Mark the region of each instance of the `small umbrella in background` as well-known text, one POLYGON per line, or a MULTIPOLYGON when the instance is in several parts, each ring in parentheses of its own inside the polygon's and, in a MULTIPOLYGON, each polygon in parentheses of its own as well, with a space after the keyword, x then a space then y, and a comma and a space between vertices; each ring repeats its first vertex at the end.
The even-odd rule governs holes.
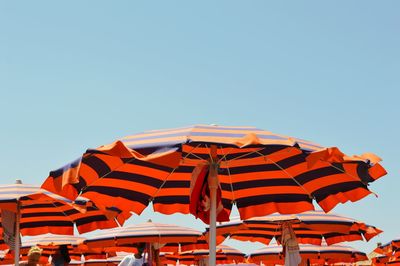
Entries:
MULTIPOLYGON (((83 233, 102 228, 110 228, 119 226, 118 218, 125 214, 115 208, 109 209, 98 209, 95 205, 85 198, 79 197, 74 201, 64 198, 35 186, 23 184, 19 180, 17 183, 12 185, 0 185, 0 205, 2 221, 3 237, 5 241, 12 249, 15 247, 15 264, 18 265, 20 241, 19 234, 26 235, 36 235, 48 233, 73 235, 75 226, 80 233, 83 233)), ((120 221, 125 221, 125 218, 120 221)))
MULTIPOLYGON (((202 265, 204 261, 208 258, 210 253, 209 249, 197 249, 193 250, 177 253, 179 254, 167 254, 163 257, 170 261, 179 262, 179 265, 183 264, 184 265, 202 265)), ((245 254, 238 250, 229 246, 225 245, 218 245, 216 251, 217 249, 216 258, 216 264, 222 264, 241 263, 245 261, 245 254)))
MULTIPOLYGON (((31 237, 26 237, 22 239, 22 242, 20 252, 23 260, 27 260, 28 253, 31 247, 36 246, 40 247, 42 251, 40 259, 40 263, 48 263, 50 256, 54 255, 59 248, 63 245, 68 249, 68 253, 71 259, 76 260, 81 260, 83 256, 86 260, 91 259, 103 259, 109 256, 114 256, 116 253, 105 253, 100 250, 90 249, 81 245, 81 244, 85 238, 79 236, 63 235, 45 234, 31 237)), ((9 253, 5 256, 12 257, 12 254, 9 253)))
POLYGON ((374 252, 381 254, 388 255, 386 254, 391 254, 395 252, 400 252, 400 237, 397 237, 385 244, 381 245, 380 245, 376 248, 375 248, 374 252))
POLYGON ((372 258, 372 261, 371 266, 384 266, 388 265, 399 266, 400 264, 400 256, 392 255, 381 255, 383 256, 379 256, 372 258))
POLYGON ((380 245, 373 251, 379 254, 381 254, 384 256, 379 256, 372 259, 373 265, 379 266, 384 265, 400 265, 400 237, 397 237, 385 244, 381 245, 380 245))
POLYGON ((387 173, 379 163, 380 159, 371 153, 367 153, 360 156, 346 156, 336 147, 326 148, 312 142, 276 134, 251 127, 235 127, 196 125, 188 127, 166 130, 150 131, 125 137, 111 144, 88 150, 81 158, 51 173, 41 187, 74 200, 79 194, 94 201, 98 206, 117 207, 140 214, 151 201, 155 210, 165 214, 171 214, 176 212, 191 213, 210 224, 210 266, 215 265, 215 222, 228 220, 232 205, 236 204, 242 219, 279 212, 283 214, 298 213, 314 209, 314 200, 326 213, 339 203, 359 200, 371 193, 367 185, 387 173))
POLYGON ((191 228, 167 224, 156 223, 149 221, 148 222, 136 225, 130 225, 112 229, 103 230, 97 234, 90 237, 82 242, 90 248, 106 248, 107 250, 122 251, 130 251, 125 248, 133 247, 139 243, 150 243, 159 247, 161 251, 168 251, 177 252, 179 249, 178 245, 167 245, 173 243, 177 244, 182 243, 195 243, 203 234, 199 231, 191 228))
MULTIPOLYGON (((331 265, 337 263, 354 263, 358 261, 362 261, 367 259, 366 254, 351 247, 341 245, 321 246, 316 245, 300 244, 300 254, 302 258, 302 264, 315 265, 331 265)), ((249 261, 257 264, 262 263, 267 266, 278 265, 284 265, 284 255, 282 251, 282 247, 277 245, 271 245, 264 248, 255 251, 251 253, 248 257, 249 261)))
POLYGON ((372 238, 381 233, 382 231, 374 226, 368 225, 363 222, 335 214, 331 213, 326 213, 322 211, 310 211, 299 214, 289 215, 274 214, 261 217, 255 217, 245 220, 236 219, 229 222, 222 222, 217 225, 217 233, 219 243, 227 237, 238 240, 245 241, 256 241, 268 245, 274 237, 279 242, 281 238, 282 231, 281 227, 283 222, 291 222, 298 243, 320 245, 325 242, 329 245, 347 241, 365 240, 368 241, 372 238))

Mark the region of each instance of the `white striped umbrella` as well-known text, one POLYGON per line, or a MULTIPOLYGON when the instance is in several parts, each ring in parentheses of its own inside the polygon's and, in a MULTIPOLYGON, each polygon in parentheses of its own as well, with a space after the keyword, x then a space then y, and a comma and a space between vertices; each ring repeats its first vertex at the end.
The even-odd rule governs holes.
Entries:
MULTIPOLYGON (((298 243, 320 245, 324 241, 329 245, 347 241, 364 240, 368 241, 383 231, 373 226, 368 225, 363 222, 350 218, 331 213, 326 213, 322 211, 310 211, 299 214, 289 215, 274 214, 261 217, 256 217, 245 220, 240 220, 239 218, 233 219, 229 222, 223 222, 217 225, 217 235, 244 241, 257 241, 262 243, 268 245, 273 238, 279 241, 281 236, 281 226, 283 222, 290 222, 295 233, 298 243)), ((221 242, 223 239, 219 239, 221 242)))
POLYGON ((73 201, 42 189, 38 186, 22 184, 21 180, 17 180, 16 184, 8 185, 0 185, 0 202, 1 216, 3 217, 2 228, 7 228, 7 235, 11 237, 8 243, 15 247, 15 264, 18 265, 19 261, 20 233, 24 235, 36 235, 46 233, 68 234, 73 235, 74 224, 81 233, 90 231, 101 228, 111 228, 119 225, 115 218, 120 214, 117 209, 111 210, 99 210, 87 199, 80 197, 73 201), (12 221, 15 220, 15 227, 12 221))
MULTIPOLYGON (((365 260, 367 260, 366 254, 351 247, 342 245, 320 246, 316 245, 300 244, 300 254, 302 258, 303 262, 307 261, 311 264, 328 264, 354 262, 365 260)), ((250 262, 258 263, 262 263, 266 265, 284 265, 284 256, 282 246, 276 245, 271 245, 255 251, 251 253, 248 257, 250 262)))
MULTIPOLYGON (((189 251, 181 252, 177 254, 166 254, 165 257, 168 260, 179 262, 179 264, 190 265, 194 264, 195 265, 199 265, 201 260, 208 258, 210 253, 209 249, 197 249, 189 251)), ((237 263, 244 262, 245 258, 245 254, 241 252, 241 251, 226 245, 218 245, 216 249, 217 250, 216 255, 216 260, 217 264, 222 264, 237 263)))
MULTIPOLYGON (((122 227, 104 230, 97 234, 88 238, 88 239, 83 242, 90 248, 105 247, 125 247, 134 245, 138 243, 154 243, 163 245, 169 243, 181 243, 196 242, 199 237, 203 234, 199 231, 191 228, 167 224, 155 223, 150 221, 136 225, 130 225, 122 227)), ((173 246, 172 249, 176 251, 179 246, 173 246)))

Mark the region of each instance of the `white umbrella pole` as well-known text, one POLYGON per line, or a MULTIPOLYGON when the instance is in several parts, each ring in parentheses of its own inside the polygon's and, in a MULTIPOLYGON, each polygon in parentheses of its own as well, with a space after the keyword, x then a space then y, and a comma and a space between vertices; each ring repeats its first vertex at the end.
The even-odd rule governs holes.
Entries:
POLYGON ((14 257, 14 264, 17 266, 19 265, 20 249, 20 207, 19 200, 17 204, 17 209, 15 225, 15 238, 14 257))
POLYGON ((207 266, 215 266, 216 264, 216 204, 217 198, 218 178, 217 174, 218 172, 218 165, 214 163, 213 162, 210 166, 210 171, 208 179, 208 181, 210 192, 210 199, 211 203, 210 214, 210 225, 209 223, 210 228, 209 243, 209 265, 207 266))

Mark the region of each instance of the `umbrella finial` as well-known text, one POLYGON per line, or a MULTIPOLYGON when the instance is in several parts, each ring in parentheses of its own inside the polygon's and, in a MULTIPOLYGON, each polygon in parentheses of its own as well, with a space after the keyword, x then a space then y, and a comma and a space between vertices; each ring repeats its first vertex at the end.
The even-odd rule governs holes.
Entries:
POLYGON ((22 184, 22 180, 20 179, 16 179, 15 184, 22 184))

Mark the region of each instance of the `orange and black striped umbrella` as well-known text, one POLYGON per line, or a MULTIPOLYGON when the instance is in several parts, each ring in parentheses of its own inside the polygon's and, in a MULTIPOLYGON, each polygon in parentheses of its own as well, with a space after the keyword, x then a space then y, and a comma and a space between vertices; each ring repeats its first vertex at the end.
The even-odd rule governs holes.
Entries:
POLYGON ((325 212, 330 211, 335 205, 349 201, 356 201, 370 194, 369 184, 387 173, 379 163, 380 159, 376 156, 369 153, 358 156, 347 156, 335 148, 326 148, 314 143, 300 139, 289 137, 250 127, 233 127, 196 125, 189 127, 145 132, 125 137, 111 144, 88 150, 81 158, 51 173, 42 186, 46 189, 72 199, 79 195, 89 198, 99 206, 115 207, 140 214, 151 200, 155 210, 165 214, 190 212, 190 188, 193 170, 201 164, 216 166, 222 206, 227 218, 233 204, 237 204, 241 219, 247 219, 255 216, 266 215, 276 212, 284 214, 314 210, 313 201, 317 202, 325 212))
MULTIPOLYGON (((358 261, 368 260, 366 254, 351 247, 342 245, 320 246, 316 245, 300 244, 300 255, 302 258, 302 262, 308 261, 310 265, 332 265, 336 263, 354 263, 358 261)), ((284 265, 284 255, 282 251, 282 246, 275 245, 273 246, 271 245, 253 252, 248 256, 249 261, 257 264, 262 262, 265 265, 284 265)))
MULTIPOLYGON (((179 261, 179 264, 190 265, 199 265, 199 261, 202 259, 206 259, 209 255, 209 249, 194 249, 196 250, 187 251, 176 254, 167 254, 163 256, 169 261, 175 261, 175 262, 179 261)), ((245 261, 245 254, 238 250, 229 246, 225 245, 217 245, 217 251, 216 258, 217 264, 223 264, 240 263, 245 261)))
MULTIPOLYGON (((22 240, 22 244, 20 250, 21 260, 27 260, 28 256, 29 249, 34 246, 39 246, 42 250, 40 261, 42 263, 48 263, 50 255, 54 255, 61 245, 65 245, 67 247, 69 255, 72 259, 81 260, 82 256, 86 259, 102 259, 106 258, 111 255, 111 256, 115 255, 115 252, 107 253, 103 252, 102 250, 90 249, 81 244, 85 238, 77 236, 65 235, 44 234, 31 237, 27 237, 22 240)), ((13 258, 12 251, 7 254, 7 258, 13 258)))
POLYGON ((385 255, 372 258, 372 262, 371 265, 374 266, 384 266, 388 265, 399 266, 400 264, 400 254, 398 255, 385 255))
POLYGON ((220 241, 227 237, 238 240, 247 241, 257 241, 267 245, 274 238, 279 242, 282 234, 281 226, 283 222, 290 222, 295 233, 298 243, 320 245, 324 241, 329 245, 347 241, 369 240, 383 231, 375 227, 353 219, 330 213, 328 214, 322 211, 311 211, 293 215, 284 215, 276 214, 260 217, 254 217, 243 221, 239 219, 221 223, 217 225, 217 235, 225 237, 220 241))
MULTIPOLYGON (((400 237, 398 237, 385 244, 379 246, 373 251, 380 254, 389 255, 393 255, 393 253, 398 252, 400 253, 400 237)), ((400 257, 400 254, 399 255, 400 257)))
MULTIPOLYGON (((132 255, 132 253, 121 252, 117 252, 116 256, 111 256, 105 259, 92 259, 86 260, 82 262, 81 261, 82 265, 101 266, 113 265, 117 265, 128 255, 132 255)), ((170 263, 174 263, 175 265, 175 261, 169 260, 168 261, 165 257, 166 254, 171 254, 169 253, 160 252, 159 256, 161 264, 163 265, 167 265, 170 263)), ((144 254, 145 260, 146 261, 147 254, 144 254)))
POLYGON ((107 230, 103 230, 99 233, 86 239, 84 242, 89 248, 110 247, 120 247, 114 251, 124 251, 123 247, 133 246, 139 243, 153 243, 160 244, 162 247, 161 251, 178 251, 178 245, 165 245, 163 244, 196 242, 198 238, 202 235, 201 232, 190 228, 180 226, 165 224, 151 222, 147 222, 136 225, 131 225, 107 230))
MULTIPOLYGON (((108 210, 99 210, 92 202, 82 197, 78 197, 75 202, 44 190, 36 186, 23 184, 15 184, 11 185, 0 185, 0 209, 19 211, 20 215, 20 233, 23 235, 36 235, 48 233, 69 235, 73 235, 74 225, 80 233, 88 232, 93 230, 111 228, 119 226, 117 221, 118 215, 128 215, 115 208, 108 210)), ((121 223, 126 219, 120 219, 121 223)))

